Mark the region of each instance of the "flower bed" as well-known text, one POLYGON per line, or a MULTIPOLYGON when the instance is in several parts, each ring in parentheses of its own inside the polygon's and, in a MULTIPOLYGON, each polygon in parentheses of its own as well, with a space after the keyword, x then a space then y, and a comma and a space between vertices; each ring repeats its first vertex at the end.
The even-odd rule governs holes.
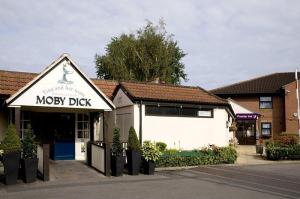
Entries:
POLYGON ((186 151, 168 150, 164 151, 162 155, 156 162, 157 167, 168 167, 189 166, 203 165, 222 164, 231 164, 235 162, 237 157, 237 153, 234 147, 218 147, 212 146, 212 147, 199 150, 186 151))

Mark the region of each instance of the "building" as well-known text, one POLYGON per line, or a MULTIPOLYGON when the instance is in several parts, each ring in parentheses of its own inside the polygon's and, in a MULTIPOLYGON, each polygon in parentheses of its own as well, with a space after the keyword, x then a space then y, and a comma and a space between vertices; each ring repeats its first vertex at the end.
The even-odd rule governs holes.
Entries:
POLYGON ((230 140, 233 136, 229 129, 234 116, 231 108, 227 101, 217 97, 210 93, 198 87, 179 86, 151 83, 141 83, 121 82, 116 90, 113 101, 116 107, 117 125, 121 130, 121 134, 126 138, 131 125, 139 132, 139 137, 145 140, 161 141, 166 143, 169 148, 186 149, 194 149, 207 146, 213 144, 220 146, 227 146, 230 140))
POLYGON ((213 93, 225 99, 231 98, 229 100, 234 109, 233 103, 243 108, 236 112, 238 127, 237 136, 241 144, 253 144, 253 138, 259 139, 259 137, 267 139, 278 136, 284 132, 295 134, 298 132, 297 110, 296 95, 296 88, 295 73, 276 73, 248 80, 237 83, 212 90, 213 93))
POLYGON ((46 143, 50 145, 50 158, 54 160, 67 160, 71 159, 86 160, 87 142, 98 140, 109 144, 112 140, 113 127, 121 128, 121 140, 126 142, 130 126, 134 126, 141 140, 150 140, 166 142, 172 148, 192 149, 211 144, 222 146, 227 146, 233 134, 228 131, 233 117, 233 112, 228 102, 198 87, 176 86, 161 84, 124 82, 120 83, 113 81, 90 79, 80 70, 78 65, 66 54, 65 53, 39 74, 9 71, 0 71, 0 140, 3 140, 3 133, 9 123, 14 123, 21 138, 28 124, 30 123, 40 143, 46 143))

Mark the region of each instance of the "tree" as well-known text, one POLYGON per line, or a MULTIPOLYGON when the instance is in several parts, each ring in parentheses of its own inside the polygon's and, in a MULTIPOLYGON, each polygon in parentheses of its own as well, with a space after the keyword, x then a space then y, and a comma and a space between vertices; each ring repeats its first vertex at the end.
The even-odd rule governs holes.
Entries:
POLYGON ((106 54, 101 56, 96 54, 95 59, 97 74, 98 78, 103 79, 109 79, 121 81, 127 80, 142 81, 153 81, 158 79, 167 83, 176 84, 180 84, 182 79, 183 80, 187 81, 187 76, 184 70, 185 67, 181 60, 186 54, 178 47, 178 42, 173 40, 173 35, 167 34, 163 20, 160 20, 159 25, 155 26, 150 22, 148 21, 146 26, 139 30, 138 30, 136 34, 123 34, 118 37, 113 37, 110 42, 106 47, 106 54))

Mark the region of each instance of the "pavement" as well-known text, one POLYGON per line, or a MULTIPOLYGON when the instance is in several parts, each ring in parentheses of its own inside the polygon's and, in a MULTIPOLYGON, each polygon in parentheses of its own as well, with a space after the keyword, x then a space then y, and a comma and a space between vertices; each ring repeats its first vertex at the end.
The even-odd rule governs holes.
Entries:
POLYGON ((150 176, 141 174, 137 176, 124 175, 120 177, 106 177, 94 170, 86 166, 83 162, 73 161, 63 161, 51 162, 51 174, 50 181, 46 182, 39 181, 28 184, 19 181, 17 185, 10 186, 6 186, 0 183, 0 198, 11 199, 19 198, 42 199, 62 198, 66 199, 85 198, 83 199, 96 198, 122 198, 126 199, 141 198, 145 199, 152 198, 170 198, 174 199, 191 198, 220 199, 224 198, 241 199, 239 198, 247 199, 260 198, 267 199, 288 198, 293 199, 300 198, 300 161, 295 161, 279 162, 269 161, 257 158, 250 148, 246 147, 241 147, 238 149, 240 156, 237 164, 231 165, 199 166, 201 167, 177 168, 172 170, 164 169, 157 169, 154 175, 150 176))
POLYGON ((295 163, 285 164, 266 164, 246 166, 242 165, 226 166, 222 165, 214 166, 204 166, 187 169, 168 171, 166 170, 157 172, 151 176, 142 175, 134 176, 125 175, 121 177, 102 177, 90 181, 84 176, 74 181, 58 182, 56 179, 48 182, 36 182, 32 184, 19 183, 13 186, 0 185, 0 198, 10 199, 19 198, 43 199, 62 198, 67 199, 82 198, 86 199, 93 198, 103 198, 107 199, 114 198, 125 198, 123 199, 141 198, 145 199, 152 198, 170 198, 174 199, 191 198, 220 199, 224 198, 241 199, 239 198, 247 199, 260 198, 267 199, 288 198, 293 199, 300 198, 300 164, 295 163))

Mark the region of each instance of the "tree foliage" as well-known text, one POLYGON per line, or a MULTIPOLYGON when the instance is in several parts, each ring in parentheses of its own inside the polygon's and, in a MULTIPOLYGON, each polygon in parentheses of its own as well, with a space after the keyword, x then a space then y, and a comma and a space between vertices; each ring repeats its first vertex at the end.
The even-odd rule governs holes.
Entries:
POLYGON ((37 145, 35 141, 35 136, 33 132, 32 128, 30 124, 28 124, 26 129, 24 131, 22 144, 23 152, 23 158, 25 159, 29 159, 36 158, 37 154, 37 145))
POLYGON ((123 149, 122 144, 120 140, 120 130, 119 128, 115 128, 113 134, 112 152, 112 155, 115 156, 122 156, 123 152, 123 149))
POLYGON ((140 147, 140 143, 135 130, 132 126, 129 130, 128 141, 128 149, 131 150, 140 150, 141 146, 140 147))
POLYGON ((4 151, 4 153, 10 152, 13 151, 20 151, 21 149, 21 144, 19 136, 17 134, 15 125, 10 124, 7 129, 5 133, 5 137, 0 146, 0 149, 4 151))
POLYGON ((103 79, 111 79, 121 81, 125 80, 144 81, 153 81, 158 79, 167 83, 176 84, 180 84, 182 80, 187 80, 187 76, 184 70, 185 67, 181 60, 186 54, 179 48, 177 41, 174 41, 173 36, 167 33, 165 27, 165 23, 160 19, 159 26, 154 26, 149 20, 146 26, 136 32, 136 34, 123 34, 118 37, 113 37, 110 42, 106 47, 106 55, 96 55, 95 60, 98 78, 103 79))

